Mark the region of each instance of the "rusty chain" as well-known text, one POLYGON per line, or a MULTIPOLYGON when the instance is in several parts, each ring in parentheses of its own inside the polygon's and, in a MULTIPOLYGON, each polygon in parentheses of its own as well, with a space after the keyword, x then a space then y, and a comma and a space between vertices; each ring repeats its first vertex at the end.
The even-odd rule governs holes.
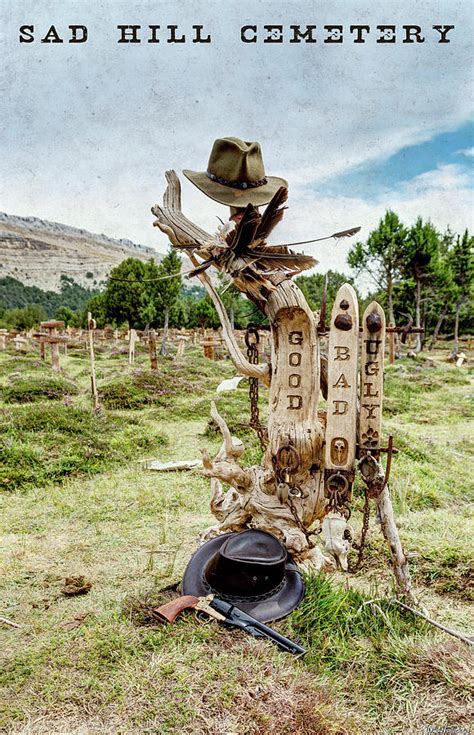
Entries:
POLYGON ((324 478, 324 493, 327 500, 327 511, 341 514, 348 521, 351 515, 351 508, 350 506, 352 495, 351 489, 354 478, 354 472, 345 470, 326 470, 324 478))
MULTIPOLYGON (((260 422, 259 409, 258 403, 259 391, 258 378, 249 377, 250 422, 250 426, 256 431, 262 451, 265 451, 268 443, 267 430, 260 422)), ((258 364, 259 360, 259 351, 258 347, 259 341, 259 335, 256 327, 248 326, 245 337, 245 343, 247 347, 247 357, 250 364, 258 364)))
MULTIPOLYGON (((388 439, 387 454, 387 463, 383 483, 382 485, 376 485, 375 490, 369 485, 366 486, 364 491, 365 497, 363 509, 363 520, 360 539, 360 543, 352 542, 352 547, 358 551, 358 557, 354 565, 350 565, 350 572, 356 572, 362 564, 367 535, 369 527, 370 513, 370 497, 375 498, 381 494, 386 486, 390 475, 392 456, 395 450, 393 446, 393 437, 391 434, 388 439)), ((383 451, 380 447, 377 451, 383 451)))
POLYGON ((284 485, 288 488, 288 494, 286 499, 286 503, 290 509, 299 530, 303 533, 307 540, 309 548, 313 548, 315 543, 310 540, 311 536, 315 535, 313 531, 308 531, 299 516, 292 498, 302 497, 301 489, 294 482, 292 478, 298 471, 301 465, 301 458, 299 453, 296 448, 292 445, 288 435, 273 459, 273 464, 277 483, 284 485))
POLYGON ((349 571, 353 573, 359 569, 362 563, 368 530, 369 529, 370 511, 370 499, 366 488, 365 493, 365 498, 363 510, 363 521, 360 540, 360 543, 352 542, 352 547, 358 551, 358 556, 356 562, 352 565, 350 565, 349 571))

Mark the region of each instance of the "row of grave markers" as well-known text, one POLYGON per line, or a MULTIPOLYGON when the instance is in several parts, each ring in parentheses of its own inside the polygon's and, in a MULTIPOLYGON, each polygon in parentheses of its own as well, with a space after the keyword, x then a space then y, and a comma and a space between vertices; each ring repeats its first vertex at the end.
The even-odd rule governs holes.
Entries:
MULTIPOLYGON (((39 330, 20 333, 0 328, 0 351, 6 350, 8 344, 13 342, 16 351, 26 351, 32 339, 39 342, 41 360, 46 360, 46 345, 50 346, 52 367, 56 370, 60 370, 59 355, 59 346, 63 345, 65 355, 69 344, 77 346, 77 340, 84 340, 85 348, 90 351, 90 330, 65 328, 64 322, 58 321, 41 322, 39 330)), ((99 330, 94 328, 94 343, 113 340, 116 346, 125 340, 128 344, 128 363, 133 366, 135 359, 136 345, 141 344, 148 347, 151 369, 157 369, 157 353, 156 346, 158 335, 154 329, 143 331, 131 329, 125 333, 118 330, 99 330)), ((188 333, 178 332, 169 334, 168 341, 177 344, 175 359, 179 359, 184 355, 186 344, 201 345, 205 356, 215 360, 217 348, 224 348, 224 340, 220 337, 210 337, 207 330, 198 331, 194 330, 188 333)))
MULTIPOLYGON (((64 354, 67 354, 68 344, 75 346, 78 340, 84 340, 85 349, 89 351, 89 341, 88 330, 64 327, 64 322, 52 320, 40 323, 40 331, 20 332, 12 332, 6 329, 0 329, 0 351, 5 350, 9 342, 13 342, 17 351, 27 350, 31 338, 39 342, 41 359, 46 360, 46 347, 50 346, 52 367, 56 370, 60 370, 60 345, 63 345, 64 354)), ((114 341, 116 347, 124 341, 128 343, 128 363, 133 366, 135 359, 135 348, 138 343, 148 347, 151 369, 157 369, 157 344, 158 334, 155 330, 139 331, 132 328, 126 332, 115 329, 94 329, 94 343, 114 341)), ((200 344, 207 359, 214 360, 225 351, 225 343, 220 333, 210 329, 192 330, 169 330, 169 341, 177 344, 176 360, 182 357, 188 343, 195 345, 200 344)), ((259 333, 259 350, 261 354, 268 352, 270 335, 266 330, 259 333)), ((391 365, 395 359, 395 334, 390 331, 387 335, 389 359, 391 365)), ((240 343, 244 344, 244 330, 236 330, 240 343)))

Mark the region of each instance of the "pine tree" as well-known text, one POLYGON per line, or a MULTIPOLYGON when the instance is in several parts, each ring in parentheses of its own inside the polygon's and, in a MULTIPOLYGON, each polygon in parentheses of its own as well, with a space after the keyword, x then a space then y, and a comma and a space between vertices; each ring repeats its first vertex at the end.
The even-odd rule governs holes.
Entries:
POLYGON ((316 273, 309 275, 303 275, 299 276, 294 280, 302 291, 311 309, 320 311, 324 292, 326 286, 326 314, 330 314, 338 289, 345 283, 349 283, 354 286, 353 279, 344 274, 335 271, 329 270, 326 274, 316 273))
POLYGON ((428 328, 430 320, 434 326, 429 348, 431 350, 435 347, 443 324, 452 312, 455 299, 455 286, 453 278, 453 273, 450 255, 454 237, 449 227, 440 240, 438 264, 434 277, 432 285, 432 296, 427 309, 427 318, 426 322, 428 328))
MULTIPOLYGON (((428 296, 429 289, 433 286, 439 271, 440 243, 440 235, 430 221, 424 222, 419 216, 414 225, 409 229, 405 242, 402 271, 406 281, 412 284, 413 290, 415 313, 415 327, 422 328, 422 307, 428 296)), ((421 351, 422 347, 421 333, 417 333, 416 337, 415 352, 421 351)))
POLYGON ((155 286, 154 293, 161 306, 164 317, 164 324, 161 348, 161 354, 166 356, 166 342, 169 324, 170 311, 174 308, 179 298, 181 289, 182 281, 180 274, 182 263, 180 257, 171 246, 168 252, 159 265, 157 270, 158 276, 164 280, 155 281, 155 286))
POLYGON ((461 307, 472 298, 472 293, 474 285, 474 261, 473 256, 474 236, 470 236, 467 228, 462 237, 458 236, 450 254, 450 259, 455 287, 455 296, 456 298, 455 307, 454 349, 453 354, 457 356, 459 349, 459 324, 461 307))
POLYGON ((147 271, 146 264, 137 258, 128 258, 112 269, 108 280, 104 298, 106 315, 107 319, 118 324, 127 322, 131 328, 141 325, 142 321, 143 295, 145 287, 145 279, 147 271))
POLYGON ((395 324, 393 297, 395 283, 399 280, 407 232, 395 211, 388 210, 379 223, 378 227, 370 233, 365 244, 361 242, 357 242, 348 254, 348 263, 357 275, 368 274, 376 285, 378 290, 386 294, 389 322, 395 324))

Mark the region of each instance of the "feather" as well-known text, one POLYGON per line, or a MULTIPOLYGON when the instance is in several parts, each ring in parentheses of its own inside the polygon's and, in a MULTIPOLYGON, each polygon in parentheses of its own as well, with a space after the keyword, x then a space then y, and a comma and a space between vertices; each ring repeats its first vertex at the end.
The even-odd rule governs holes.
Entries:
POLYGON ((293 263, 305 264, 305 267, 311 267, 317 264, 317 262, 313 257, 308 255, 289 252, 290 253, 278 253, 253 250, 251 255, 258 257, 259 261, 263 260, 267 263, 282 263, 287 267, 293 263))
POLYGON ((249 245, 253 240, 260 221, 260 216, 258 212, 252 204, 248 204, 242 217, 242 218, 236 228, 230 232, 226 239, 228 245, 235 251, 249 245))
POLYGON ((187 278, 191 278, 203 272, 213 264, 215 260, 216 259, 212 256, 207 260, 202 263, 197 267, 193 270, 191 271, 187 274, 187 278))
POLYGON ((261 221, 255 234, 255 240, 263 241, 281 220, 286 207, 281 206, 286 202, 288 195, 288 190, 282 186, 277 191, 263 213, 261 219, 261 221))
POLYGON ((284 245, 270 245, 266 243, 258 246, 268 254, 275 253, 281 253, 283 254, 292 252, 284 245))
POLYGON ((238 274, 234 279, 235 285, 248 296, 259 301, 266 301, 270 292, 274 290, 275 286, 270 281, 258 274, 255 275, 246 270, 238 274))
POLYGON ((335 233, 330 237, 337 239, 339 239, 345 237, 351 237, 356 234, 361 230, 361 226, 349 229, 339 232, 335 233))

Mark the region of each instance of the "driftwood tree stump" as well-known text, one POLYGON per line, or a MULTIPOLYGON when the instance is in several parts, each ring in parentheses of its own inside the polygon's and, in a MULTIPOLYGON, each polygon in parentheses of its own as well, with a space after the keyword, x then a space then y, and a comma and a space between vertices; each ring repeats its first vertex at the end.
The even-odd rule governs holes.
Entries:
MULTIPOLYGON (((201 281, 213 301, 222 325, 224 340, 237 371, 242 375, 258 379, 270 388, 267 446, 261 464, 245 469, 238 463, 245 450, 241 441, 231 436, 228 426, 212 403, 211 414, 223 435, 223 445, 214 460, 203 451, 203 474, 211 479, 211 510, 220 523, 203 534, 203 539, 222 532, 257 527, 271 531, 280 538, 299 562, 317 568, 347 567, 348 529, 346 518, 355 471, 358 409, 357 378, 359 328, 357 301, 352 287, 346 284, 338 294, 331 318, 328 360, 320 357, 316 316, 309 307, 303 294, 290 277, 317 263, 311 257, 294 253, 288 247, 267 245, 266 236, 282 218, 286 189, 280 189, 261 217, 250 204, 235 231, 223 228, 213 237, 188 220, 181 211, 180 183, 174 171, 166 172, 168 185, 161 205, 154 205, 155 225, 167 234, 173 246, 185 252, 195 267, 194 273, 201 281), (271 330, 271 364, 252 365, 242 353, 223 304, 206 271, 210 265, 228 274, 235 285, 267 315, 271 330), (328 414, 318 409, 320 389, 328 399, 328 414), (315 542, 315 534, 322 530, 324 537, 324 552, 315 542)), ((389 542, 398 583, 404 594, 410 596, 410 581, 379 459, 378 444, 363 447, 359 438, 368 491, 377 501, 384 534, 389 542)), ((379 427, 380 413, 370 408, 369 415, 379 427)), ((371 305, 380 326, 379 306, 371 305)))

